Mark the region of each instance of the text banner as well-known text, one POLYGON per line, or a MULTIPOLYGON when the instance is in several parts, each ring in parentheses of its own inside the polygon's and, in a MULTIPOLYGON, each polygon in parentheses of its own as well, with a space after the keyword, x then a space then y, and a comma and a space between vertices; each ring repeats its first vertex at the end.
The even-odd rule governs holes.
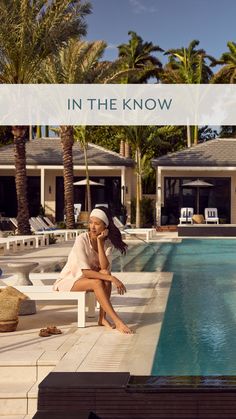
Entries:
POLYGON ((110 85, 92 84, 76 85, 78 84, 56 85, 33 84, 29 85, 0 84, 0 125, 236 125, 236 85, 188 85, 184 84, 168 85, 162 84, 132 85, 108 84, 110 85))

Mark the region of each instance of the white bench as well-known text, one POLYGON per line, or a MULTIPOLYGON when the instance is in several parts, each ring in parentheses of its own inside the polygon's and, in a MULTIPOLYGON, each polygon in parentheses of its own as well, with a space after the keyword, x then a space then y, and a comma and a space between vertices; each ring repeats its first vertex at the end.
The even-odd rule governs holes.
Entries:
MULTIPOLYGON (((85 323, 86 305, 88 308, 87 313, 88 317, 95 317, 95 294, 92 292, 87 292, 83 291, 75 292, 67 291, 69 292, 54 291, 52 285, 34 286, 20 286, 14 285, 14 289, 15 288, 26 295, 31 299, 37 301, 49 300, 53 301, 64 300, 69 300, 76 301, 78 308, 78 315, 77 319, 78 323, 78 327, 85 327, 85 323)), ((0 289, 6 287, 0 286, 0 289)))
POLYGON ((132 235, 136 236, 145 235, 146 237, 146 241, 150 241, 153 237, 155 232, 155 229, 151 228, 125 228, 120 232, 123 233, 124 233, 128 235, 132 235))
POLYGON ((15 252, 24 250, 25 243, 29 240, 26 239, 24 240, 19 236, 11 236, 4 238, 0 238, 0 245, 4 247, 4 254, 6 254, 10 252, 11 251, 15 253, 15 252))
POLYGON ((29 249, 39 248, 40 246, 44 246, 49 244, 49 238, 45 236, 40 236, 32 235, 30 236, 9 236, 5 238, 0 237, 0 248, 3 248, 3 253, 4 255, 10 253, 8 252, 13 252, 15 253, 19 251, 24 251, 26 248, 29 249))
POLYGON ((49 245, 49 238, 46 234, 46 236, 36 235, 33 235, 29 236, 18 236, 23 239, 23 241, 28 239, 30 242, 30 240, 35 241, 35 243, 34 247, 39 248, 39 247, 43 247, 49 245))

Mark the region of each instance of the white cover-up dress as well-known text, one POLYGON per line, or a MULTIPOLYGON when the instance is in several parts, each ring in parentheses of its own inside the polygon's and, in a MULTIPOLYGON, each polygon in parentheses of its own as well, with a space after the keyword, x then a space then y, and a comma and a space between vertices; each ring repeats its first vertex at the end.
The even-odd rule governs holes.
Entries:
MULTIPOLYGON (((98 253, 93 249, 89 236, 88 232, 79 234, 76 239, 74 244, 68 257, 67 262, 53 286, 54 291, 70 291, 72 288, 75 282, 83 276, 82 269, 89 269, 97 271, 101 269, 99 265, 98 253)), ((104 243, 104 248, 105 254, 109 262, 109 267, 106 269, 111 270, 112 254, 113 246, 110 240, 106 239, 104 243)))

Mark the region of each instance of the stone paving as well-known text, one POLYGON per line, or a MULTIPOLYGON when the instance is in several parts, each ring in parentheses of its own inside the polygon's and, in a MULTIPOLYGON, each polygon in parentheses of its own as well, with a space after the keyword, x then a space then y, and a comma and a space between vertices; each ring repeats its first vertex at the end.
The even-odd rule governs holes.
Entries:
MULTIPOLYGON (((76 322, 76 306, 69 304, 54 302, 37 304, 37 313, 33 315, 21 316, 16 332, 0 334, 0 417, 12 418, 32 418, 37 408, 37 397, 38 385, 43 378, 51 371, 128 371, 132 374, 145 375, 150 373, 172 279, 172 273, 164 272, 122 272, 116 274, 125 284, 127 288, 127 294, 121 297, 113 290, 112 295, 112 302, 116 311, 134 330, 135 334, 131 336, 125 336, 114 330, 108 330, 97 325, 96 319, 88 319, 86 329, 78 329, 76 322), (53 323, 62 330, 63 334, 42 338, 38 336, 39 329, 53 323)), ((3 269, 4 273, 1 284, 5 283, 14 284, 14 279, 6 263, 21 261, 33 261, 43 265, 60 260, 65 260, 69 252, 73 242, 65 242, 42 249, 29 251, 25 253, 0 257, 0 265, 3 269)), ((157 233, 156 240, 170 241, 176 241, 177 233, 157 233)), ((29 277, 37 284, 40 279, 40 274, 33 274, 29 277)), ((50 282, 54 274, 49 275, 50 282)))

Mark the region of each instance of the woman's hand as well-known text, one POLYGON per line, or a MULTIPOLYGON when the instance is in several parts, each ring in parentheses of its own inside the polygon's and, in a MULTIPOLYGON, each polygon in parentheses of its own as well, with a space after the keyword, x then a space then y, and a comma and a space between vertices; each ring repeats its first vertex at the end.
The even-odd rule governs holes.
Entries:
POLYGON ((127 291, 125 286, 117 277, 113 276, 110 277, 112 277, 112 281, 116 287, 117 289, 118 294, 123 295, 127 291))
POLYGON ((108 236, 109 232, 109 231, 108 229, 104 229, 99 235, 98 237, 97 235, 97 240, 103 240, 108 236))

